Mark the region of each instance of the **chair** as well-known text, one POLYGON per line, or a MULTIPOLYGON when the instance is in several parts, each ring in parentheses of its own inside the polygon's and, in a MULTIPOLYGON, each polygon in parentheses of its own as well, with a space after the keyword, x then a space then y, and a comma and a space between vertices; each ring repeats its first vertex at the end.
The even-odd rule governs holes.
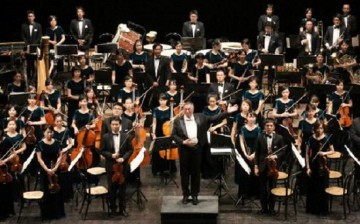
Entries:
MULTIPOLYGON (((86 200, 87 203, 84 216, 84 220, 86 219, 89 207, 91 202, 93 198, 101 197, 102 199, 103 210, 105 211, 105 199, 107 203, 108 206, 108 189, 104 186, 100 185, 94 186, 89 182, 89 177, 83 173, 81 172, 80 171, 80 176, 83 187, 83 199, 81 207, 79 211, 80 215, 81 214, 86 200)), ((87 172, 88 175, 98 176, 106 173, 105 169, 101 167, 94 167, 88 169, 87 172)), ((108 214, 109 212, 109 205, 108 207, 108 214)))
POLYGON ((339 152, 335 152, 334 154, 326 156, 329 158, 328 166, 330 170, 329 175, 329 182, 331 183, 335 183, 335 181, 337 185, 340 186, 343 184, 343 175, 345 172, 345 168, 347 164, 348 158, 349 157, 345 156, 339 152))
POLYGON ((332 205, 333 197, 342 197, 342 202, 344 215, 344 219, 348 218, 347 217, 346 204, 348 205, 349 212, 350 214, 350 201, 349 196, 351 192, 353 183, 354 183, 354 171, 353 171, 345 177, 345 181, 343 182, 342 186, 331 186, 325 189, 325 191, 330 197, 329 206, 329 210, 331 213, 332 209, 332 205))
POLYGON ((297 178, 300 173, 301 175, 301 171, 298 171, 287 177, 285 184, 283 185, 285 186, 277 187, 271 189, 271 194, 279 199, 278 202, 278 212, 280 211, 280 207, 283 200, 284 201, 285 207, 285 220, 287 220, 288 212, 288 203, 289 199, 293 198, 293 203, 295 215, 297 214, 296 201, 297 203, 297 191, 298 193, 297 186, 297 178))

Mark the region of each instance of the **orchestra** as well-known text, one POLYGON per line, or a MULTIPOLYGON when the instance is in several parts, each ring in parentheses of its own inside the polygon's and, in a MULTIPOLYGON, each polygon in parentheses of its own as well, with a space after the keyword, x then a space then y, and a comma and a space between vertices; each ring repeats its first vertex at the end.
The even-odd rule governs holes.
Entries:
MULTIPOLYGON (((88 175, 87 168, 104 167, 107 180, 109 215, 114 218, 118 216, 128 217, 126 192, 128 184, 134 184, 138 187, 149 184, 141 178, 145 169, 149 168, 154 179, 175 178, 179 169, 183 206, 197 206, 201 201, 201 179, 214 179, 219 168, 218 160, 210 152, 212 144, 207 135, 220 135, 229 139, 233 152, 225 166, 234 178, 237 190, 237 198, 244 203, 248 199, 260 199, 259 214, 275 215, 274 202, 271 191, 278 183, 279 171, 301 172, 298 183, 300 197, 306 197, 306 212, 311 214, 328 215, 329 201, 325 191, 329 184, 329 171, 326 158, 338 151, 347 159, 344 148, 349 147, 359 157, 360 136, 359 118, 353 119, 359 101, 351 95, 360 83, 360 64, 351 38, 357 37, 357 23, 349 4, 343 4, 342 14, 336 14, 324 33, 322 21, 313 17, 313 8, 306 8, 304 17, 296 27, 297 62, 281 65, 270 60, 279 55, 283 56, 286 44, 281 35, 279 17, 273 14, 274 6, 268 3, 265 14, 258 18, 258 35, 256 39, 244 38, 237 43, 240 47, 229 46, 221 39, 217 38, 208 42, 212 49, 197 49, 186 45, 183 39, 176 40, 171 54, 164 43, 149 42, 150 49, 146 48, 145 37, 120 24, 119 38, 115 41, 117 48, 108 53, 98 53, 93 48, 94 28, 83 7, 76 7, 77 18, 71 21, 69 36, 59 24, 56 15, 49 16, 47 29, 44 34, 50 38, 48 47, 44 46, 42 26, 35 21, 35 11, 27 11, 27 22, 21 25, 21 38, 26 46, 21 51, 21 64, 14 69, 7 83, 1 83, 7 103, 0 120, 0 221, 6 220, 17 212, 15 205, 20 187, 30 190, 30 183, 45 193, 40 205, 42 219, 51 220, 65 217, 67 202, 73 200, 80 181, 79 174, 88 175), (64 44, 70 36, 74 41, 79 54, 57 55, 57 47, 64 44), (43 74, 39 60, 47 60, 45 55, 50 55, 51 65, 47 74, 43 74), (296 152, 307 162, 303 168, 296 158, 296 152), (171 140, 171 145, 166 149, 160 143, 167 138, 171 140), (102 58, 98 69, 94 59, 100 54, 102 58), (135 41, 124 34, 134 32, 135 41), (121 47, 120 40, 126 42, 130 47, 121 47), (301 79, 299 83, 292 81, 297 74, 301 79), (106 71, 107 77, 100 77, 100 71, 106 71), (257 44, 255 49, 251 49, 250 41, 257 44), (33 44, 38 49, 32 52, 33 44)), ((182 38, 205 38, 204 23, 198 21, 198 10, 191 10, 189 14, 190 20, 182 24, 182 38)), ((100 177, 89 177, 91 184, 98 185, 100 177)), ((355 170, 359 173, 359 165, 354 163, 355 170)))

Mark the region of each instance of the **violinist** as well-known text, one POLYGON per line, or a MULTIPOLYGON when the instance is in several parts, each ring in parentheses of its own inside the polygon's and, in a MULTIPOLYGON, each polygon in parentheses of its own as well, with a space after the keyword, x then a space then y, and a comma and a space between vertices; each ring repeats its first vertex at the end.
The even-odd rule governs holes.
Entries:
POLYGON ((308 183, 309 184, 306 199, 306 212, 311 214, 324 215, 328 213, 328 197, 325 191, 329 184, 329 172, 328 168, 326 164, 327 160, 326 156, 334 153, 334 148, 331 141, 330 136, 326 135, 324 130, 325 126, 323 122, 317 121, 313 126, 314 133, 309 139, 308 145, 306 151, 306 172, 309 178, 308 183))
POLYGON ((215 83, 211 83, 211 84, 208 90, 208 94, 211 93, 217 94, 219 97, 219 104, 223 104, 227 105, 229 103, 234 103, 236 100, 234 95, 229 97, 227 100, 223 100, 223 97, 225 97, 230 94, 234 92, 234 88, 230 83, 225 81, 226 76, 224 71, 220 69, 216 72, 216 76, 217 82, 215 83))
MULTIPOLYGON (((122 118, 123 108, 121 104, 117 102, 118 103, 114 103, 112 109, 112 117, 119 117, 121 120, 121 131, 125 133, 132 129, 133 126, 132 121, 126 118, 122 118)), ((111 117, 108 117, 103 120, 102 128, 101 129, 102 135, 104 135, 106 133, 110 132, 111 128, 110 123, 111 117)), ((132 139, 132 137, 129 138, 132 139)), ((131 134, 130 132, 129 134, 131 134)))
POLYGON ((111 131, 107 133, 102 136, 101 143, 100 154, 106 158, 105 166, 108 176, 109 201, 110 205, 111 215, 114 216, 118 214, 122 216, 127 217, 125 193, 126 191, 126 171, 129 169, 128 164, 128 159, 131 155, 133 150, 131 143, 131 139, 126 134, 121 131, 121 122, 119 117, 112 117, 110 121, 111 131), (113 182, 113 175, 118 175, 124 178, 125 180, 123 183, 113 182), (118 197, 119 212, 117 214, 117 207, 116 202, 118 197))
MULTIPOLYGON (((70 132, 68 128, 64 126, 64 122, 63 117, 61 114, 56 114, 54 120, 55 118, 55 125, 53 129, 53 138, 59 142, 61 146, 62 150, 62 156, 65 157, 65 163, 70 164, 69 163, 69 149, 73 148, 74 143, 73 139, 70 136, 70 132)), ((60 171, 58 175, 59 177, 59 182, 63 189, 62 194, 63 192, 63 197, 65 202, 69 200, 73 197, 72 176, 67 170, 61 170, 62 165, 63 166, 65 167, 62 169, 66 168, 66 164, 65 165, 60 163, 60 171)), ((62 157, 61 163, 62 162, 64 162, 62 157)))
POLYGON ((279 87, 279 92, 281 92, 281 97, 275 100, 275 106, 273 110, 273 116, 278 119, 278 123, 281 123, 282 119, 285 118, 293 118, 297 116, 298 116, 296 105, 292 105, 295 103, 294 100, 289 98, 290 93, 289 88, 288 86, 283 86, 279 87), (292 107, 291 110, 289 110, 287 109, 291 107, 292 107))
POLYGON ((306 107, 305 111, 306 117, 300 121, 298 129, 298 133, 297 136, 298 136, 297 141, 298 151, 302 154, 300 155, 305 155, 305 149, 310 137, 312 136, 313 132, 313 127, 314 123, 319 120, 315 117, 316 111, 316 106, 313 104, 308 104, 306 107))
POLYGON ((85 88, 85 95, 87 103, 88 110, 89 109, 93 111, 95 117, 98 113, 100 109, 99 106, 99 104, 94 91, 92 87, 89 86, 85 88))
POLYGON ((212 44, 212 49, 208 52, 206 53, 205 58, 205 65, 210 69, 214 69, 221 68, 223 69, 228 67, 228 64, 227 59, 225 53, 221 51, 221 44, 220 39, 215 39, 212 44))
POLYGON ((253 76, 253 75, 250 69, 252 68, 251 62, 246 61, 246 54, 245 50, 239 50, 236 55, 238 60, 233 64, 230 70, 229 75, 232 81, 231 82, 236 89, 244 89, 248 88, 249 79, 253 76))
POLYGON ((15 120, 16 122, 16 132, 24 136, 26 136, 25 125, 23 121, 20 117, 17 117, 18 113, 18 109, 17 106, 13 105, 7 105, 6 110, 8 114, 8 117, 6 117, 2 118, 1 123, 1 128, 3 132, 3 135, 5 135, 8 130, 7 127, 8 122, 11 120, 15 120))
POLYGON ((87 84, 88 83, 92 84, 91 83, 95 82, 95 75, 94 70, 91 66, 87 64, 87 60, 86 55, 80 55, 78 59, 79 63, 79 66, 81 70, 81 76, 87 84))
POLYGON ((45 82, 45 86, 46 88, 43 92, 40 97, 40 106, 44 111, 45 114, 49 112, 52 113, 52 116, 57 113, 61 112, 61 94, 59 90, 54 89, 53 80, 49 79, 48 78, 45 82))
POLYGON ((46 220, 59 219, 65 217, 64 204, 64 200, 62 194, 63 189, 62 188, 58 181, 58 167, 59 167, 62 155, 62 150, 61 143, 53 138, 53 126, 47 125, 44 129, 44 138, 38 143, 37 152, 37 157, 39 164, 41 167, 41 188, 44 193, 44 198, 41 204, 41 210, 42 218, 46 220))
POLYGON ((165 94, 167 98, 168 99, 173 98, 174 107, 179 106, 180 104, 181 95, 179 91, 177 91, 177 85, 176 80, 170 80, 169 83, 169 89, 165 94))
POLYGON ((244 92, 243 96, 243 100, 247 99, 251 101, 252 108, 257 117, 257 121, 259 125, 260 126, 261 126, 263 121, 262 114, 263 109, 265 102, 264 95, 262 91, 260 90, 259 89, 258 79, 254 76, 249 79, 249 89, 244 92))
POLYGON ((344 82, 340 79, 339 78, 336 82, 336 91, 335 91, 329 95, 328 100, 329 104, 328 106, 327 113, 332 114, 334 115, 338 113, 339 110, 342 106, 342 108, 346 107, 351 108, 353 105, 353 103, 349 93, 349 91, 344 90, 344 82))
POLYGON ((148 59, 148 55, 144 50, 142 41, 139 39, 140 40, 136 40, 134 44, 134 52, 130 55, 129 60, 133 68, 134 72, 140 73, 144 73, 145 71, 145 65, 148 59))
POLYGON ((181 41, 177 41, 175 47, 176 51, 170 56, 170 68, 172 73, 184 73, 187 71, 188 65, 187 61, 187 57, 186 53, 182 52, 182 45, 181 41))
POLYGON ((85 88, 84 87, 84 81, 81 76, 81 69, 78 67, 73 67, 72 70, 72 79, 68 81, 67 86, 67 96, 69 100, 68 101, 68 115, 67 113, 68 119, 68 125, 69 127, 72 123, 72 119, 75 112, 79 107, 79 96, 84 93, 85 88))
POLYGON ((264 123, 264 128, 265 132, 261 133, 257 138, 255 142, 254 149, 255 153, 254 162, 254 174, 259 177, 260 185, 260 194, 261 210, 258 212, 261 214, 268 214, 273 215, 275 214, 274 207, 274 201, 271 195, 270 190, 274 185, 275 180, 268 176, 269 168, 276 169, 278 167, 269 167, 267 163, 268 160, 275 160, 276 164, 280 164, 284 151, 281 151, 276 154, 273 154, 275 151, 281 149, 284 145, 282 136, 275 133, 275 119, 267 118, 264 123))
POLYGON ((80 129, 84 127, 87 129, 93 129, 95 126, 95 122, 91 122, 95 119, 95 116, 93 115, 91 110, 87 107, 87 103, 86 99, 84 95, 80 95, 82 96, 79 96, 79 109, 75 111, 73 118, 71 127, 73 128, 75 137, 78 134, 80 129))
MULTIPOLYGON (((209 117, 211 117, 213 116, 221 113, 224 112, 218 104, 217 106, 217 95, 213 94, 209 94, 207 98, 208 105, 204 107, 202 113, 209 117)), ((209 131, 215 134, 220 133, 224 133, 224 128, 226 125, 228 120, 224 119, 223 120, 211 122, 211 126, 209 129, 209 131)), ((229 131, 230 130, 226 131, 229 132, 229 131)))
POLYGON ((7 218, 11 215, 15 215, 14 208, 14 200, 13 195, 15 195, 13 191, 18 183, 14 183, 13 178, 15 174, 12 168, 14 164, 13 159, 17 156, 25 151, 26 147, 24 142, 20 143, 24 137, 16 131, 17 126, 15 120, 10 120, 7 124, 7 128, 8 130, 3 141, 2 141, 0 150, 0 170, 1 174, 0 195, 0 221, 7 218))
POLYGON ((189 71, 188 76, 189 80, 191 80, 195 83, 210 83, 210 72, 208 67, 206 65, 205 67, 204 61, 205 57, 203 53, 199 53, 195 55, 195 57, 196 63, 192 66, 190 72, 189 71))
MULTIPOLYGON (((235 145, 236 149, 244 159, 250 168, 253 170, 254 166, 254 161, 255 153, 254 148, 255 142, 257 138, 261 133, 261 128, 257 125, 256 120, 256 115, 253 111, 247 114, 246 123, 241 127, 240 131, 236 137, 235 145)), ((235 170, 234 174, 235 182, 238 186, 238 197, 242 196, 246 198, 250 198, 258 195, 258 188, 259 184, 252 171, 250 175, 246 173, 237 160, 235 160, 235 170)))
MULTIPOLYGON (((325 118, 325 113, 326 111, 318 107, 320 102, 319 97, 316 95, 312 95, 310 99, 309 105, 310 104, 315 106, 315 115, 313 116, 319 120, 324 120, 325 118)), ((303 119, 307 118, 307 110, 306 110, 300 115, 304 118, 303 119)))
POLYGON ((133 78, 130 76, 126 76, 124 79, 124 87, 119 90, 117 98, 119 103, 125 103, 125 101, 128 97, 129 98, 133 99, 136 104, 139 105, 139 92, 135 89, 136 83, 133 82, 133 78))
POLYGON ((239 134, 241 129, 246 122, 247 120, 248 112, 249 114, 252 110, 252 104, 250 100, 246 99, 241 102, 240 109, 240 113, 236 114, 232 127, 231 134, 231 138, 233 143, 235 144, 235 137, 239 134))

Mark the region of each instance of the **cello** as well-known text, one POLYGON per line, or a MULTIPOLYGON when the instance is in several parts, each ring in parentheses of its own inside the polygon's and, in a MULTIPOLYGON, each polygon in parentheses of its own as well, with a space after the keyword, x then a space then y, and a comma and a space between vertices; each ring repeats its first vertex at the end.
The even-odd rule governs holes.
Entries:
MULTIPOLYGON (((194 91, 192 91, 184 100, 183 98, 184 90, 184 86, 181 86, 180 89, 180 104, 187 101, 194 93, 194 91)), ((174 114, 175 116, 179 114, 179 113, 182 108, 181 108, 179 104, 178 106, 174 107, 174 114)))
MULTIPOLYGON (((146 131, 142 125, 138 125, 143 122, 144 118, 140 119, 140 123, 138 118, 139 114, 137 114, 135 122, 136 123, 134 128, 135 134, 135 135, 131 142, 133 147, 133 152, 129 159, 129 163, 135 159, 136 157, 140 152, 143 147, 144 149, 144 143, 146 139, 146 131)), ((144 158, 140 165, 143 166, 148 165, 150 162, 150 155, 148 151, 146 149, 144 152, 144 158)))
MULTIPOLYGON (((163 123, 162 129, 164 136, 169 137, 171 136, 173 128, 174 117, 173 112, 173 108, 174 102, 173 98, 170 98, 170 120, 163 123)), ((171 148, 164 150, 160 150, 159 153, 160 157, 167 160, 177 160, 179 159, 178 148, 171 148)), ((180 113, 177 115, 176 115, 177 117, 180 113)))
MULTIPOLYGON (((348 127, 352 125, 352 120, 350 112, 350 107, 348 106, 342 107, 341 104, 338 110, 338 114, 340 115, 339 122, 342 127, 348 127)), ((348 92, 347 92, 344 97, 344 93, 341 97, 342 99, 342 105, 348 97, 351 90, 352 90, 353 86, 351 86, 348 92)))
POLYGON ((47 106, 50 107, 51 107, 45 115, 45 119, 47 123, 48 124, 52 126, 56 125, 55 124, 54 119, 55 121, 54 117, 54 113, 52 109, 51 102, 50 102, 48 93, 44 90, 43 89, 42 93, 47 102, 47 106))

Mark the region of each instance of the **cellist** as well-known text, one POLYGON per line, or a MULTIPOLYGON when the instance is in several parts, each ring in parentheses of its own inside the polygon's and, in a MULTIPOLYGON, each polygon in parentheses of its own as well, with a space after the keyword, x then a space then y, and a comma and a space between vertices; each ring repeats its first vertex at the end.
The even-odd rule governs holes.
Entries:
POLYGON ((101 141, 100 154, 106 158, 105 167, 107 172, 108 182, 109 195, 111 215, 114 216, 118 214, 122 216, 127 217, 125 194, 126 190, 126 175, 128 167, 128 159, 131 155, 133 150, 131 143, 131 140, 125 133, 121 132, 121 120, 117 117, 112 117, 110 121, 111 131, 103 135, 101 141), (113 175, 118 175, 122 177, 123 181, 122 182, 113 182, 113 175), (117 213, 117 207, 116 203, 117 195, 119 195, 119 210, 117 213))
POLYGON ((40 106, 44 111, 45 115, 46 114, 50 113, 52 116, 52 120, 47 119, 47 123, 53 125, 54 119, 54 115, 59 113, 60 111, 61 113, 61 94, 59 90, 54 89, 53 80, 49 78, 45 81, 45 87, 46 87, 42 94, 40 96, 40 106))

